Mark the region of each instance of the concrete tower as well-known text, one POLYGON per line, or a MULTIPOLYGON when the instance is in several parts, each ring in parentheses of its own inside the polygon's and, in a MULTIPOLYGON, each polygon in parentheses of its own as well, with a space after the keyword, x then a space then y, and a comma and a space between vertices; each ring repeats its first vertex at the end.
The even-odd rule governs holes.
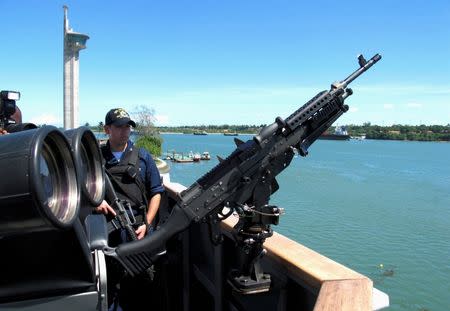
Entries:
POLYGON ((64 86, 64 129, 68 129, 78 127, 78 108, 79 102, 78 98, 79 82, 79 51, 86 48, 86 41, 90 38, 87 35, 79 33, 73 32, 73 30, 69 28, 69 24, 67 16, 68 7, 63 5, 64 11, 64 86))

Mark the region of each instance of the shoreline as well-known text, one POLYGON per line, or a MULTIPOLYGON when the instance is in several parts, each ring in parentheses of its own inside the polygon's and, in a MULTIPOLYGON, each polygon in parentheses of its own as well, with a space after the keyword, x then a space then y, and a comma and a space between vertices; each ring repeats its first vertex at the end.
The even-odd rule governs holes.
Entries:
MULTIPOLYGON (((427 142, 446 143, 450 143, 450 141, 440 140, 414 140, 394 139, 377 139, 368 138, 359 141, 369 140, 388 141, 414 142, 421 142, 425 143, 427 142)), ((170 135, 185 135, 198 136, 219 135, 226 136, 222 133, 207 133, 207 135, 195 135, 192 133, 187 133, 187 134, 180 132, 159 132, 159 134, 170 135)), ((258 134, 242 133, 238 133, 238 135, 236 136, 231 136, 229 137, 249 136, 253 136, 258 134)), ((358 141, 355 139, 351 139, 347 141, 358 141)))
MULTIPOLYGON (((368 140, 389 141, 393 141, 414 142, 427 142, 446 143, 450 143, 450 141, 444 140, 416 140, 394 139, 377 139, 367 138, 363 140, 360 141, 368 140)), ((185 134, 181 132, 159 132, 159 134, 170 135, 185 135, 198 136, 219 135, 225 136, 224 133, 207 133, 207 135, 194 135, 193 133, 189 133, 185 134)), ((231 136, 229 137, 249 136, 253 136, 258 134, 256 133, 253 134, 249 133, 238 133, 238 135, 236 136, 231 136)), ((102 132, 93 131, 94 134, 107 135, 102 132)), ((348 141, 355 141, 355 139, 351 139, 348 141)))
MULTIPOLYGON (((227 136, 223 134, 225 133, 207 133, 207 135, 195 135, 192 133, 185 133, 187 134, 180 132, 159 132, 159 134, 165 134, 172 135, 176 134, 183 135, 202 136, 214 135, 218 135, 227 136)), ((253 136, 257 134, 245 133, 237 133, 238 135, 236 136, 241 136, 246 135, 253 136)))

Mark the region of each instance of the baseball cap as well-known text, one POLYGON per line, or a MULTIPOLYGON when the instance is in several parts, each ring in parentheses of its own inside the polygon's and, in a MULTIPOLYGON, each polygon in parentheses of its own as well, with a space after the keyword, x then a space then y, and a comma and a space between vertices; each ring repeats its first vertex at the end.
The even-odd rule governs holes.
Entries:
POLYGON ((132 127, 136 127, 136 123, 132 120, 131 119, 129 115, 124 109, 120 108, 114 108, 109 111, 106 115, 105 120, 105 125, 110 125, 121 126, 127 124, 131 125, 132 127))

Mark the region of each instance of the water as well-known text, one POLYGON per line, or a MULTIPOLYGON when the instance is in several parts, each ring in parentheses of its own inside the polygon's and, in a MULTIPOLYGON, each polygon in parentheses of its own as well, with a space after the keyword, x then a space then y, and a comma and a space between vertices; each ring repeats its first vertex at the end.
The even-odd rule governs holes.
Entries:
MULTIPOLYGON (((271 204, 286 208, 286 213, 275 230, 328 257, 372 278, 374 286, 390 295, 391 310, 450 310, 450 164, 450 143, 383 141, 317 141, 310 149, 310 154, 307 158, 295 157, 290 166, 277 177, 281 189, 272 196, 271 204)), ((164 134, 163 150, 190 151, 198 152, 209 151, 213 157, 211 161, 181 164, 171 163, 171 180, 188 186, 218 163, 216 155, 226 157, 234 148, 233 138, 221 135, 196 136, 192 135, 174 135, 164 134)), ((252 136, 237 136, 244 141, 252 136)))

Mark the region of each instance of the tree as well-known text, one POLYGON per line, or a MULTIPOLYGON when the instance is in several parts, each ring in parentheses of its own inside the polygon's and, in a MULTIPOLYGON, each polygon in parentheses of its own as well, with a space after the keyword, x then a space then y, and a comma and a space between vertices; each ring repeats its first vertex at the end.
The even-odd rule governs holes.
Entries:
POLYGON ((145 136, 140 136, 135 142, 136 147, 141 147, 145 149, 153 155, 156 156, 160 156, 162 153, 162 138, 160 137, 144 135, 145 136))
POLYGON ((135 142, 138 147, 142 147, 148 150, 152 155, 156 156, 160 156, 162 153, 162 139, 159 135, 154 124, 155 119, 154 114, 154 110, 144 105, 142 105, 137 107, 134 113, 134 118, 137 124, 136 131, 139 137, 135 142))
POLYGON ((154 116, 154 110, 144 105, 139 105, 141 106, 138 106, 133 114, 135 115, 135 119, 137 124, 136 131, 139 135, 150 136, 158 136, 158 134, 154 125, 154 121, 156 120, 154 116))

